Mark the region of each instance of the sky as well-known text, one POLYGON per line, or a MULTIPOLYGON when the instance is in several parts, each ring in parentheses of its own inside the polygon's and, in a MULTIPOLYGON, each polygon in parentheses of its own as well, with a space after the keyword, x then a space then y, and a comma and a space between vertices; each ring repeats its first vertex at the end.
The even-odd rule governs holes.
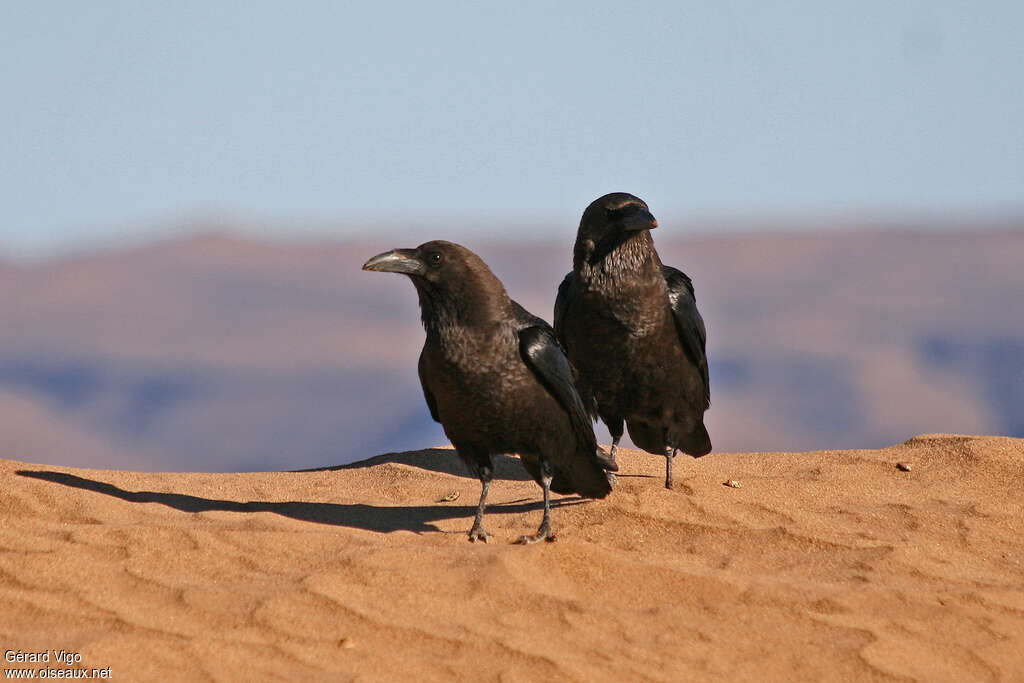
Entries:
POLYGON ((135 2, 36 1, 0 7, 0 255, 41 254, 147 238, 200 219, 227 221, 243 230, 338 237, 389 229, 420 235, 506 234, 517 227, 537 235, 574 230, 585 205, 606 191, 630 191, 646 199, 663 225, 675 219, 698 231, 702 219, 775 215, 907 212, 974 214, 1024 211, 1024 3, 1013 1, 652 2, 376 3, 221 1, 135 2))

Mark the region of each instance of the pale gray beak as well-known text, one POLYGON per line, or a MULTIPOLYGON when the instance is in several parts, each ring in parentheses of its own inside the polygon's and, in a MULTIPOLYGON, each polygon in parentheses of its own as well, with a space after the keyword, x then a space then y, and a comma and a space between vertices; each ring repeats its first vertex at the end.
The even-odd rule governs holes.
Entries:
POLYGON ((411 275, 423 275, 425 271, 425 266, 419 258, 415 249, 396 249, 376 255, 363 264, 362 269, 367 271, 390 272, 411 275))

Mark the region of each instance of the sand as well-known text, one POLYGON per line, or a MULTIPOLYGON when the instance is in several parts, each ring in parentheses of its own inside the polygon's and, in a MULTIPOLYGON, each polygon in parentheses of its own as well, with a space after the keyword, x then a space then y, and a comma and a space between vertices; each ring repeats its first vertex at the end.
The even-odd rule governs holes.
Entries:
POLYGON ((546 680, 1024 680, 1024 439, 927 434, 888 449, 793 453, 725 453, 677 461, 675 491, 662 488, 663 459, 634 451, 621 452, 619 486, 604 502, 555 495, 556 542, 525 547, 510 543, 540 523, 539 489, 511 457, 501 462, 485 525, 495 536, 489 544, 470 544, 466 538, 479 490, 450 450, 436 449, 380 456, 348 467, 315 471, 231 474, 147 473, 77 469, 0 460, 0 646, 4 651, 51 651, 49 667, 59 669, 52 651, 78 653, 77 668, 108 669, 113 680, 546 680))

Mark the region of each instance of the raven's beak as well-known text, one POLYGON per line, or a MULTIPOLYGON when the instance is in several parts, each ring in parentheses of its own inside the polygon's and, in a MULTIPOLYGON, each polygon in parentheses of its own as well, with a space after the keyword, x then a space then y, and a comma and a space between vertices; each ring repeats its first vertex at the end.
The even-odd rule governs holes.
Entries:
POLYGON ((624 232, 630 233, 653 229, 658 227, 658 222, 649 211, 642 210, 634 211, 622 217, 619 222, 620 229, 624 232))
POLYGON ((425 273, 425 268, 414 249, 397 249, 376 255, 363 264, 362 269, 367 271, 390 272, 411 275, 421 275, 425 273))

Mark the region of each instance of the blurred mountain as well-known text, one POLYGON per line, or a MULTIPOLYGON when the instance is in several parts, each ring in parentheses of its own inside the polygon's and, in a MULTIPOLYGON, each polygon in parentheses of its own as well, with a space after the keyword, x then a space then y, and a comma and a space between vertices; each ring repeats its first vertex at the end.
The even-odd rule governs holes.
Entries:
MULTIPOLYGON (((365 258, 394 245, 393 240, 299 245, 251 241, 222 234, 209 234, 122 251, 89 254, 32 265, 0 263, 0 426, 6 458, 65 465, 160 470, 222 470, 289 469, 338 464, 372 453, 419 448, 445 442, 443 431, 429 419, 414 370, 422 338, 414 290, 405 278, 360 272, 365 258)), ((835 229, 826 232, 757 234, 683 240, 662 227, 654 235, 663 260, 691 274, 708 328, 713 404, 707 420, 717 451, 754 451, 883 446, 923 432, 966 432, 1024 436, 1024 226, 1024 221, 997 229, 923 231, 835 229)), ((571 263, 571 233, 554 243, 471 243, 523 305, 549 320, 555 289, 571 263)))

